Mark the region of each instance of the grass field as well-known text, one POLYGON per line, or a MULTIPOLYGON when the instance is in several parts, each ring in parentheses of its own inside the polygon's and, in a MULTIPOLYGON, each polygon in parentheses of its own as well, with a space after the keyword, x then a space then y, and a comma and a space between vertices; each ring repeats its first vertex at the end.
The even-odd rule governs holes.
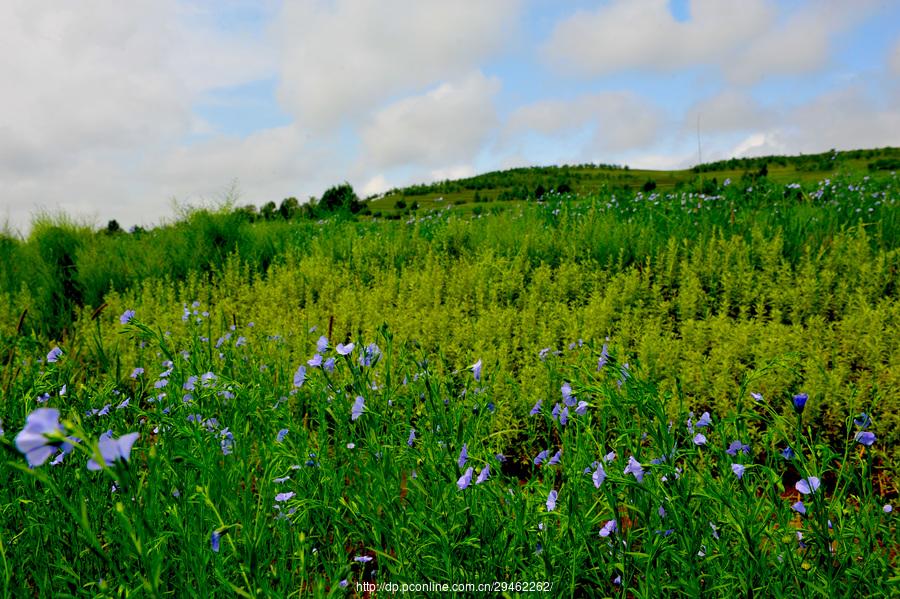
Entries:
MULTIPOLYGON (((394 208, 392 196, 373 201, 370 217, 254 222, 232 208, 190 211, 169 226, 131 234, 107 234, 57 216, 38 218, 27 238, 0 237, 0 448, 0 578, 5 596, 365 596, 362 582, 383 584, 386 597, 424 583, 490 584, 502 596, 657 596, 661 594, 744 596, 878 596, 898 593, 897 464, 900 457, 900 210, 895 172, 866 168, 877 156, 843 156, 829 175, 780 180, 774 175, 741 178, 749 165, 669 184, 658 174, 656 189, 546 191, 541 198, 448 207, 417 188, 420 206, 398 220, 374 216, 394 208)), ((482 188, 487 195, 526 184, 482 188)))

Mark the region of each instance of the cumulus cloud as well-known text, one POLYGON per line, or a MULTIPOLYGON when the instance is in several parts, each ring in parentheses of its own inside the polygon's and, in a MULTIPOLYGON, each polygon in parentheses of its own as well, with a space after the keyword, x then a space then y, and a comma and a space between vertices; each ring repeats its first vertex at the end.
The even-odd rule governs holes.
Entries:
POLYGON ((573 74, 593 76, 636 69, 661 73, 707 65, 715 67, 730 81, 745 85, 754 83, 769 75, 795 75, 815 72, 825 66, 831 53, 830 43, 835 34, 853 27, 879 7, 877 0, 835 0, 827 3, 809 2, 793 10, 769 0, 691 0, 689 20, 679 22, 671 15, 668 0, 615 0, 592 11, 581 11, 559 22, 542 49, 543 54, 552 64, 573 74))
POLYGON ((570 100, 543 100, 521 107, 510 116, 504 136, 508 143, 523 135, 536 134, 546 137, 568 137, 582 140, 584 152, 616 153, 643 147, 656 140, 665 117, 661 109, 650 101, 636 94, 627 92, 607 92, 583 95, 570 100))
POLYGON ((406 165, 441 167, 471 160, 492 134, 498 123, 494 99, 500 88, 500 80, 486 77, 479 72, 471 74, 457 82, 443 84, 425 94, 404 98, 377 112, 361 131, 362 147, 362 160, 365 164, 381 168, 406 165))
POLYGON ((736 131, 744 131, 770 127, 778 117, 772 110, 762 106, 747 93, 734 89, 727 89, 714 96, 701 100, 688 109, 685 114, 682 130, 694 133, 699 119, 701 133, 714 133, 736 131))
POLYGON ((394 0, 375 2, 364 0, 287 0, 278 21, 283 53, 279 98, 285 108, 307 128, 322 132, 345 122, 358 123, 367 112, 396 97, 421 91, 441 82, 455 80, 476 69, 485 60, 500 51, 515 29, 521 0, 462 1, 424 0, 413 2, 394 0))

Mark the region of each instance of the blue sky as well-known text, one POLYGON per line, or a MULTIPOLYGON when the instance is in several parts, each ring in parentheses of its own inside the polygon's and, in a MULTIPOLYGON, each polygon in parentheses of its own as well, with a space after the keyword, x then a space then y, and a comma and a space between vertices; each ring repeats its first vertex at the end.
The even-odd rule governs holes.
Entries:
POLYGON ((124 225, 160 223, 177 215, 180 206, 215 204, 228 195, 256 205, 294 195, 304 201, 337 182, 350 181, 363 196, 393 187, 521 165, 598 162, 657 168, 683 168, 697 162, 697 118, 704 160, 774 153, 803 153, 900 144, 900 2, 879 0, 624 0, 555 2, 548 0, 437 1, 294 0, 92 0, 77 6, 9 0, 0 7, 0 53, 20 58, 0 64, 0 211, 9 228, 24 232, 35 211, 60 211, 100 227, 113 217, 124 225))

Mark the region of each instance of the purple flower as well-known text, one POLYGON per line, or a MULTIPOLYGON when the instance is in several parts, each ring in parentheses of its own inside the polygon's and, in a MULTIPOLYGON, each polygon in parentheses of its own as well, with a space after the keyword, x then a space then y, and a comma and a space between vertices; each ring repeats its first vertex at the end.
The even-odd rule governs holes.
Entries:
MULTIPOLYGON (((139 437, 139 433, 133 432, 122 436, 117 439, 112 438, 111 434, 107 433, 101 436, 98 441, 99 451, 102 458, 106 466, 111 466, 118 460, 129 461, 131 450, 134 444, 139 437)), ((101 466, 95 459, 91 458, 87 463, 88 470, 95 471, 100 470, 101 466)))
POLYGON ((195 386, 198 379, 197 375, 193 375, 188 377, 188 378, 183 385, 183 390, 191 391, 195 390, 195 386))
POLYGON ((801 393, 793 396, 793 405, 795 410, 798 414, 802 412, 808 400, 808 394, 801 393))
POLYGON ((283 429, 279 430, 277 434, 276 441, 277 443, 281 443, 290 431, 286 428, 283 429))
POLYGON ((335 360, 333 357, 329 357, 324 363, 323 368, 329 373, 333 373, 335 368, 335 360))
POLYGON ((135 316, 135 310, 126 310, 120 317, 120 324, 124 325, 130 322, 135 316))
POLYGON ((599 533, 599 536, 604 537, 609 537, 613 533, 617 531, 617 525, 615 520, 609 520, 604 524, 599 533))
POLYGON ((282 477, 278 477, 273 479, 273 482, 279 484, 283 483, 290 479, 290 476, 286 476, 282 477))
POLYGON ((361 396, 357 396, 351 410, 351 420, 355 421, 357 419, 361 416, 365 408, 364 403, 364 398, 361 396))
POLYGON ((475 381, 480 381, 482 372, 482 360, 480 359, 469 368, 472 370, 475 381))
POLYGON ((802 501, 799 500, 796 502, 791 506, 794 511, 796 511, 801 514, 806 514, 806 509, 802 501))
POLYGON ((597 371, 600 371, 607 362, 608 360, 608 344, 604 344, 601 351, 601 354, 598 360, 597 371))
POLYGON ((66 443, 48 439, 46 435, 56 433, 63 434, 59 421, 59 411, 52 408, 38 408, 27 416, 25 428, 15 437, 15 444, 18 450, 26 456, 29 466, 34 467, 42 465, 56 450, 61 444, 65 450, 66 443))
POLYGON ((575 410, 575 413, 580 416, 586 414, 589 404, 585 401, 579 401, 578 405, 575 410))
POLYGON ((705 445, 707 442, 707 438, 701 433, 697 433, 693 438, 693 443, 698 446, 705 445))
POLYGON ((813 493, 820 487, 820 479, 812 476, 808 478, 799 480, 795 485, 796 490, 805 495, 813 493))
MULTIPOLYGON (((220 433, 221 440, 220 443, 220 447, 223 455, 230 455, 233 451, 233 442, 234 438, 233 433, 232 434, 227 426, 220 433)), ((207 424, 208 429, 210 424, 207 424)))
POLYGON ((553 419, 557 419, 559 415, 560 409, 560 404, 556 403, 551 413, 551 415, 553 419))
POLYGON ((711 418, 709 412, 704 412, 696 423, 696 427, 708 427, 711 423, 711 418))
POLYGON ((640 463, 631 455, 628 462, 623 474, 633 474, 637 481, 637 482, 642 483, 643 476, 644 472, 640 463))
POLYGON ((469 467, 465 472, 458 480, 457 485, 459 490, 463 490, 467 488, 471 483, 472 478, 474 470, 473 467, 469 467))
POLYGON ((412 447, 414 443, 416 437, 415 436, 415 429, 411 427, 407 443, 408 447, 412 447))
POLYGON ((786 460, 791 460, 795 457, 795 453, 791 447, 787 446, 787 447, 780 451, 780 455, 786 460))
POLYGON ((735 456, 739 450, 740 451, 746 454, 749 454, 749 446, 745 444, 738 440, 736 440, 731 443, 726 451, 728 455, 735 456))
POLYGON ((57 345, 46 355, 46 361, 49 363, 53 363, 57 362, 63 353, 61 349, 57 345))
POLYGON ((340 355, 345 356, 349 355, 352 351, 354 347, 354 343, 349 343, 345 345, 339 343, 336 347, 336 352, 340 355))
POLYGON ((318 367, 322 365, 323 359, 322 355, 317 353, 306 363, 311 367, 318 367))
POLYGON ((546 501, 546 505, 547 511, 554 511, 556 507, 558 492, 554 489, 549 492, 548 497, 546 501))
POLYGON ((565 426, 568 420, 568 406, 564 406, 560 412, 559 417, 559 421, 560 425, 565 426))
POLYGON ((573 396, 572 389, 570 383, 564 382, 561 388, 561 392, 563 399, 564 403, 568 406, 574 406, 576 402, 575 398, 573 396))
POLYGON ((874 433, 867 431, 858 431, 855 436, 855 440, 859 443, 866 446, 870 446, 874 443, 876 439, 876 435, 874 433))
POLYGON ((280 493, 275 496, 275 501, 280 502, 284 502, 289 500, 295 496, 295 492, 290 491, 286 492, 280 493))
POLYGON ((164 378, 157 380, 154 385, 155 389, 160 389, 165 387, 169 384, 167 383, 169 382, 167 378, 164 378))
POLYGON ((483 469, 480 472, 476 480, 476 484, 480 484, 484 482, 488 479, 490 474, 489 465, 485 465, 483 469))
POLYGON ((221 533, 217 530, 213 530, 211 536, 211 547, 214 552, 218 553, 220 548, 220 543, 221 533))
POLYGON ((460 452, 458 459, 458 466, 460 469, 463 468, 466 463, 468 456, 467 448, 467 444, 464 444, 460 452))
POLYGON ((595 488, 600 488, 606 477, 607 476, 603 468, 602 464, 598 463, 596 469, 592 474, 592 478, 595 488))
POLYGON ((378 357, 381 355, 381 349, 374 343, 370 343, 365 349, 359 360, 360 365, 364 367, 370 367, 377 362, 378 357))
POLYGON ((347 588, 349 584, 347 579, 343 579, 339 582, 339 586, 342 588, 347 588))
POLYGON ((541 408, 542 400, 538 400, 533 407, 530 412, 530 415, 535 415, 539 413, 541 408))
POLYGON ((553 457, 549 460, 548 465, 555 465, 559 463, 561 459, 561 450, 560 450, 555 453, 553 457))
POLYGON ((861 429, 865 429, 871 426, 872 421, 869 415, 864 412, 860 414, 860 416, 853 421, 856 426, 861 429))
POLYGON ((755 392, 751 392, 751 396, 753 397, 756 402, 760 402, 764 400, 762 394, 755 392))
POLYGON ((329 346, 329 343, 327 337, 323 335, 318 339, 317 344, 317 349, 319 353, 325 353, 329 346))
POLYGON ((745 466, 740 464, 734 463, 730 466, 732 470, 739 480, 741 479, 745 471, 745 466))
POLYGON ((361 563, 367 563, 372 561, 374 559, 370 556, 358 556, 354 558, 354 561, 361 563))
POLYGON ((549 450, 543 450, 534 458, 533 462, 535 465, 539 465, 545 460, 546 460, 549 455, 549 450))
POLYGON ((887 514, 891 513, 893 510, 893 508, 891 504, 885 504, 883 507, 883 512, 887 514))
POLYGON ((301 388, 305 380, 306 374, 306 369, 302 364, 297 370, 294 375, 293 380, 293 386, 296 388, 301 388))

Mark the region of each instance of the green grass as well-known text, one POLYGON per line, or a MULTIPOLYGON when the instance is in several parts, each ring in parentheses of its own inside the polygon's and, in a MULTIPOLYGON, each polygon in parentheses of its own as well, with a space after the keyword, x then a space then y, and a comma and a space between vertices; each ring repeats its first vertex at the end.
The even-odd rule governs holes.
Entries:
MULTIPOLYGON (((654 192, 550 193, 543 200, 418 211, 399 221, 374 218, 252 222, 232 208, 188 212, 172 225, 134 234, 102 234, 64 218, 41 217, 27 239, 0 236, 0 445, 8 451, 0 470, 0 578, 5 596, 354 595, 340 580, 402 583, 520 581, 553 582, 552 595, 762 594, 887 595, 897 592, 897 528, 882 506, 896 503, 900 452, 900 321, 898 181, 888 170, 822 177, 796 163, 785 167, 816 176, 807 183, 775 182, 777 166, 769 165, 769 177, 742 181, 739 174, 705 193, 661 182, 654 192), (29 469, 12 442, 34 408, 59 408, 69 433, 83 440, 60 465, 29 469), (141 433, 129 462, 95 474, 84 467, 102 432, 141 433), (313 354, 320 334, 358 347, 331 375, 310 366, 303 386, 294 388, 294 374, 313 354), (569 381, 588 411, 562 425, 551 415, 569 381), (805 499, 807 515, 794 512, 797 479, 821 477, 822 491, 805 499), (870 413, 877 440, 870 448, 856 444, 853 416, 870 413), (686 426, 690 412, 713 415, 701 447, 686 426), (611 451, 616 454, 599 489, 583 470, 611 451), (376 341, 384 353, 374 367, 360 367, 360 347, 376 341), (632 454, 648 472, 641 484, 623 470, 632 454), (542 450, 563 451, 560 465, 532 463, 542 450), (185 382, 210 371, 216 383, 185 391, 185 382), (801 419, 790 405, 793 394, 810 394, 801 419), (751 446, 750 454, 728 455, 724 450, 737 439, 751 446), (349 416, 356 397, 363 396, 367 411, 356 421, 349 416), (598 531, 614 519, 620 532, 606 539, 598 531), (597 361, 604 343, 613 358, 598 372, 597 361), (469 465, 474 468, 471 487, 456 487, 469 465), (54 345, 64 350, 57 364, 43 360, 54 345), (480 359, 485 367, 479 382, 467 367, 480 359), (136 322, 123 327, 118 316, 132 308, 136 322), (470 455, 465 469, 456 464, 463 444, 470 455), (473 483, 483 466, 491 467, 488 482, 473 483), (559 492, 555 510, 545 507, 551 489, 559 492), (779 452, 789 444, 798 456, 788 462, 779 452), (747 466, 742 481, 731 470, 732 462, 747 466), (213 530, 222 534, 218 553, 210 547, 213 530), (625 362, 632 376, 618 385, 625 362)), ((843 157, 857 171, 879 156, 843 157)))

